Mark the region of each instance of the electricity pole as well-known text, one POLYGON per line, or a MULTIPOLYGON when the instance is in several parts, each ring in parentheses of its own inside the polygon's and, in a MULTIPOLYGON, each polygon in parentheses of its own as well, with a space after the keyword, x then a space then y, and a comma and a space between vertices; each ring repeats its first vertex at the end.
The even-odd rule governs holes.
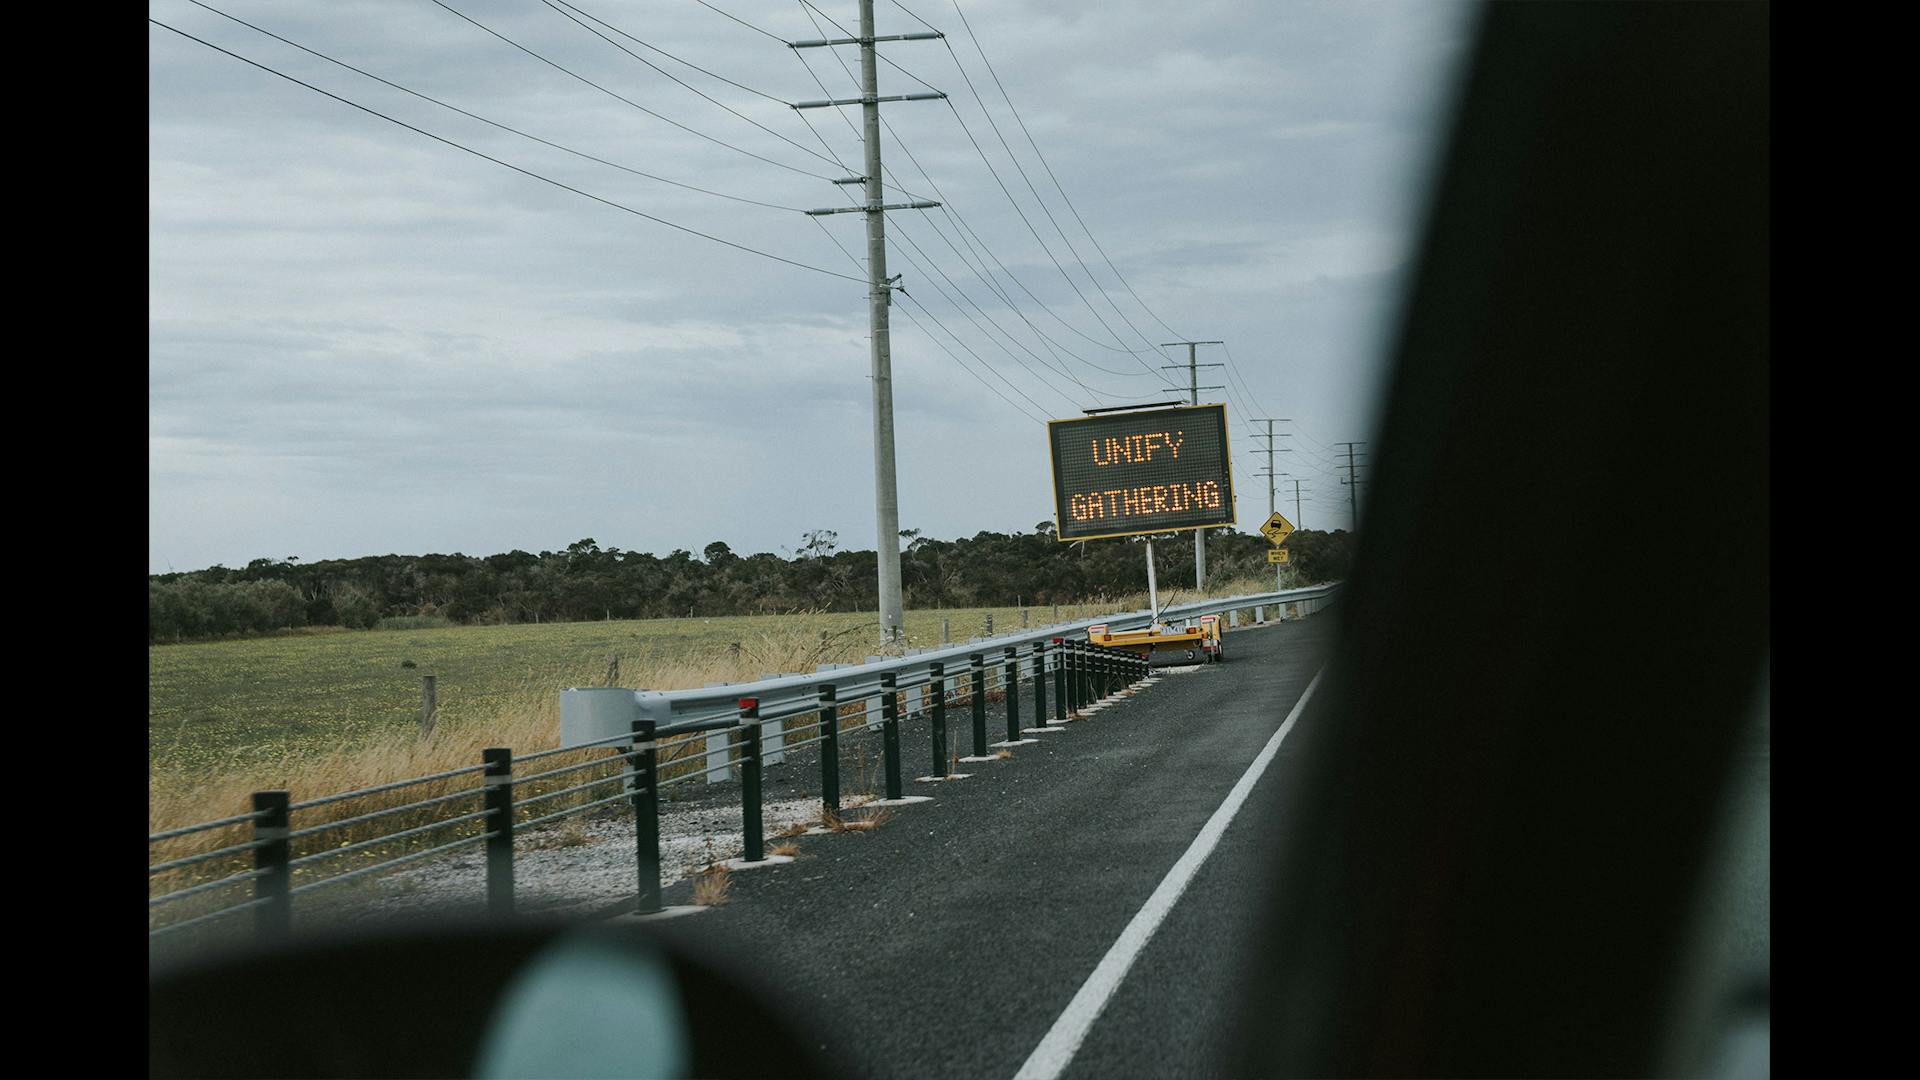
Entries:
MULTIPOLYGON (((1185 345, 1189 354, 1188 363, 1184 366, 1189 372, 1191 405, 1199 405, 1199 390, 1225 390, 1224 386, 1201 387, 1198 383, 1197 371, 1199 367, 1224 367, 1224 364, 1197 364, 1195 357, 1195 347, 1204 344, 1225 344, 1221 341, 1181 341, 1183 342, 1162 343, 1162 347, 1185 345)), ((1206 566, 1204 529, 1194 529, 1195 547, 1196 588, 1201 591, 1205 590, 1206 566)), ((1182 365, 1163 365, 1163 370, 1178 370, 1182 365)))
POLYGON ((1341 478, 1341 483, 1350 487, 1350 504, 1354 528, 1357 533, 1358 525, 1357 496, 1358 487, 1365 481, 1358 480, 1355 447, 1365 444, 1362 442, 1348 442, 1334 444, 1346 448, 1348 476, 1341 478))
POLYGON ((794 109, 862 105, 866 176, 841 180, 835 183, 864 185, 864 206, 807 211, 814 216, 845 212, 863 212, 867 220, 871 376, 874 411, 874 452, 880 640, 883 646, 902 641, 904 621, 899 542, 899 528, 889 324, 890 295, 896 280, 886 274, 885 211, 934 208, 941 204, 927 200, 884 206, 878 104, 883 101, 943 99, 947 95, 936 92, 878 97, 875 42, 939 39, 942 33, 925 32, 876 37, 872 0, 860 0, 860 37, 791 42, 790 48, 827 47, 852 44, 861 47, 862 97, 795 103, 794 109))
MULTIPOLYGON (((1289 418, 1250 418, 1256 423, 1265 423, 1267 427, 1266 433, 1254 432, 1253 437, 1266 439, 1267 468, 1264 473, 1269 482, 1269 512, 1270 518, 1276 511, 1276 501, 1275 486, 1277 474, 1274 469, 1275 437, 1291 437, 1290 433, 1276 433, 1272 430, 1275 422, 1290 422, 1289 418)), ((1280 587, 1282 569, 1277 563, 1275 568, 1277 591, 1280 587)), ((1277 452, 1290 452, 1290 450, 1280 450, 1277 452)))
POLYGON ((1296 515, 1294 522, 1297 529, 1305 529, 1301 508, 1300 481, 1295 477, 1292 481, 1295 489, 1296 515))
MULTIPOLYGON (((1255 423, 1264 423, 1268 426, 1266 432, 1254 432, 1251 437, 1267 439, 1267 469, 1264 474, 1269 478, 1269 512, 1270 516, 1276 511, 1274 477, 1280 475, 1274 471, 1274 452, 1291 452, 1290 448, 1276 450, 1273 440, 1278 437, 1291 437, 1290 433, 1275 433, 1272 426, 1277 422, 1292 422, 1287 418, 1249 418, 1255 423)), ((1293 523, 1298 527, 1298 522, 1293 523)))

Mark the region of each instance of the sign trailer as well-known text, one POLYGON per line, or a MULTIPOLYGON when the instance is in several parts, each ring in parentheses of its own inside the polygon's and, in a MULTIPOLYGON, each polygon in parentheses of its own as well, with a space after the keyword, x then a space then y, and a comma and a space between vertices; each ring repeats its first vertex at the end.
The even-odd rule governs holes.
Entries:
MULTIPOLYGON (((1225 404, 1209 404, 1111 413, 1049 422, 1049 440, 1056 513, 1056 538, 1063 542, 1223 527, 1235 523, 1225 404)), ((1176 631, 1161 625, 1151 539, 1146 552, 1150 601, 1156 617, 1146 631, 1089 635, 1099 643, 1147 654, 1175 649, 1205 653, 1210 661, 1221 659, 1219 628, 1212 624, 1176 631)))

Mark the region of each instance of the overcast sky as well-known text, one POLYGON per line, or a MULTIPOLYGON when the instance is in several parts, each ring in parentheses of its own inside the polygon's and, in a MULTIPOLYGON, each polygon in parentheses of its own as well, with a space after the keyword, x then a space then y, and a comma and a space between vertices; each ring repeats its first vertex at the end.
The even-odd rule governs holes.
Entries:
MULTIPOLYGON (((861 215, 810 218, 795 210, 847 204, 830 178, 860 173, 859 108, 796 111, 780 103, 856 95, 857 49, 793 49, 694 0, 578 0, 576 10, 778 102, 696 71, 598 25, 607 36, 791 143, 679 86, 538 0, 208 1, 226 13, 449 105, 627 168, 773 206, 738 202, 649 179, 533 142, 330 64, 184 0, 153 0, 150 17, 423 130, 637 211, 805 265, 784 265, 597 203, 413 132, 149 25, 150 571, 377 554, 558 549, 577 539, 661 554, 723 540, 742 553, 791 549, 806 529, 835 529, 846 548, 874 546, 871 397, 861 215), (588 86, 454 14, 453 9, 604 88, 588 86)), ((950 0, 905 0, 947 40, 882 44, 881 94, 940 91, 951 98, 882 105, 891 201, 941 197, 949 209, 889 213, 889 265, 910 294, 893 309, 901 526, 941 538, 1026 529, 1052 517, 1043 419, 1131 401, 1173 400, 1156 370, 1186 354, 1154 347, 1177 338, 1226 340, 1200 349, 1202 384, 1227 383, 1235 465, 1239 528, 1251 532, 1266 515, 1265 458, 1248 416, 1291 417, 1276 468, 1301 478, 1307 527, 1349 526, 1335 442, 1370 438, 1379 371, 1472 14, 1460 4, 961 0, 992 73, 950 0)), ((713 6, 787 41, 841 34, 795 0, 712 0, 713 6)), ((879 34, 925 29, 893 0, 878 0, 879 34)), ((821 0, 823 16, 857 27, 853 0, 821 0)))

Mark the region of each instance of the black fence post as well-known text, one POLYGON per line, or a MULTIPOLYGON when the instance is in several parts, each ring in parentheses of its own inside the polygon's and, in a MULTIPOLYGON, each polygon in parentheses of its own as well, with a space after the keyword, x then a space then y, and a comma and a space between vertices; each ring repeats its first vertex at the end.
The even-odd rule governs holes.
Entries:
POLYGON ((934 769, 932 775, 945 777, 948 773, 948 738, 946 728, 946 687, 943 664, 935 662, 930 665, 929 692, 931 696, 931 736, 934 769))
POLYGON ((837 814, 840 808, 839 759, 839 718, 835 687, 829 683, 819 688, 819 709, 824 741, 821 748, 822 798, 824 811, 837 814))
POLYGON ((1018 741, 1020 737, 1019 706, 1020 667, 1017 646, 1007 646, 1004 651, 1006 663, 1004 685, 1007 710, 1007 738, 1009 742, 1018 741))
POLYGON ((1064 638, 1054 638, 1054 719, 1065 724, 1068 717, 1068 640, 1064 638))
POLYGON ((643 915, 661 910, 662 891, 660 877, 658 799, 658 750, 655 742, 656 724, 650 720, 636 720, 631 724, 634 749, 631 761, 632 805, 635 818, 636 857, 638 892, 637 911, 643 915))
POLYGON ((759 862, 764 860, 764 845, 761 780, 762 752, 762 733, 759 718, 759 700, 752 697, 741 697, 739 701, 740 721, 744 726, 744 742, 741 769, 741 783, 743 806, 744 862, 759 862))
POLYGON ((487 908, 490 917, 505 917, 513 914, 515 885, 514 872, 513 793, 512 752, 510 748, 488 748, 483 750, 485 827, 488 834, 485 849, 487 908))
POLYGON ((1068 712, 1070 716, 1078 714, 1083 706, 1081 678, 1081 656, 1076 642, 1069 640, 1063 643, 1063 659, 1067 677, 1067 694, 1068 712))
POLYGON ((883 743, 886 799, 895 800, 902 797, 900 728, 898 715, 899 703, 896 676, 890 672, 881 676, 883 743))
POLYGON ((1083 712, 1093 703, 1091 682, 1092 666, 1091 648, 1087 642, 1075 641, 1074 646, 1075 680, 1077 684, 1077 707, 1083 712))
POLYGON ((973 757, 985 757, 988 753, 986 730, 986 697, 984 660, 983 653, 970 654, 973 757))
POLYGON ((289 866, 290 798, 288 791, 265 791, 252 793, 252 805, 255 815, 251 837, 262 845, 254 849, 254 867, 259 874, 254 883, 254 898, 268 901, 256 909, 256 933, 263 939, 285 938, 291 930, 290 870, 289 866))
POLYGON ((1046 651, 1045 641, 1035 642, 1032 649, 1034 686, 1034 707, 1036 726, 1047 726, 1048 722, 1045 655, 1046 651))
POLYGON ((1079 646, 1079 653, 1082 660, 1083 698, 1083 706, 1096 703, 1099 699, 1099 646, 1088 643, 1084 643, 1079 646))
POLYGON ((1080 708, 1084 709, 1093 702, 1092 693, 1093 688, 1092 679, 1091 648, 1086 642, 1075 642, 1076 660, 1076 671, 1079 683, 1078 699, 1080 708))

